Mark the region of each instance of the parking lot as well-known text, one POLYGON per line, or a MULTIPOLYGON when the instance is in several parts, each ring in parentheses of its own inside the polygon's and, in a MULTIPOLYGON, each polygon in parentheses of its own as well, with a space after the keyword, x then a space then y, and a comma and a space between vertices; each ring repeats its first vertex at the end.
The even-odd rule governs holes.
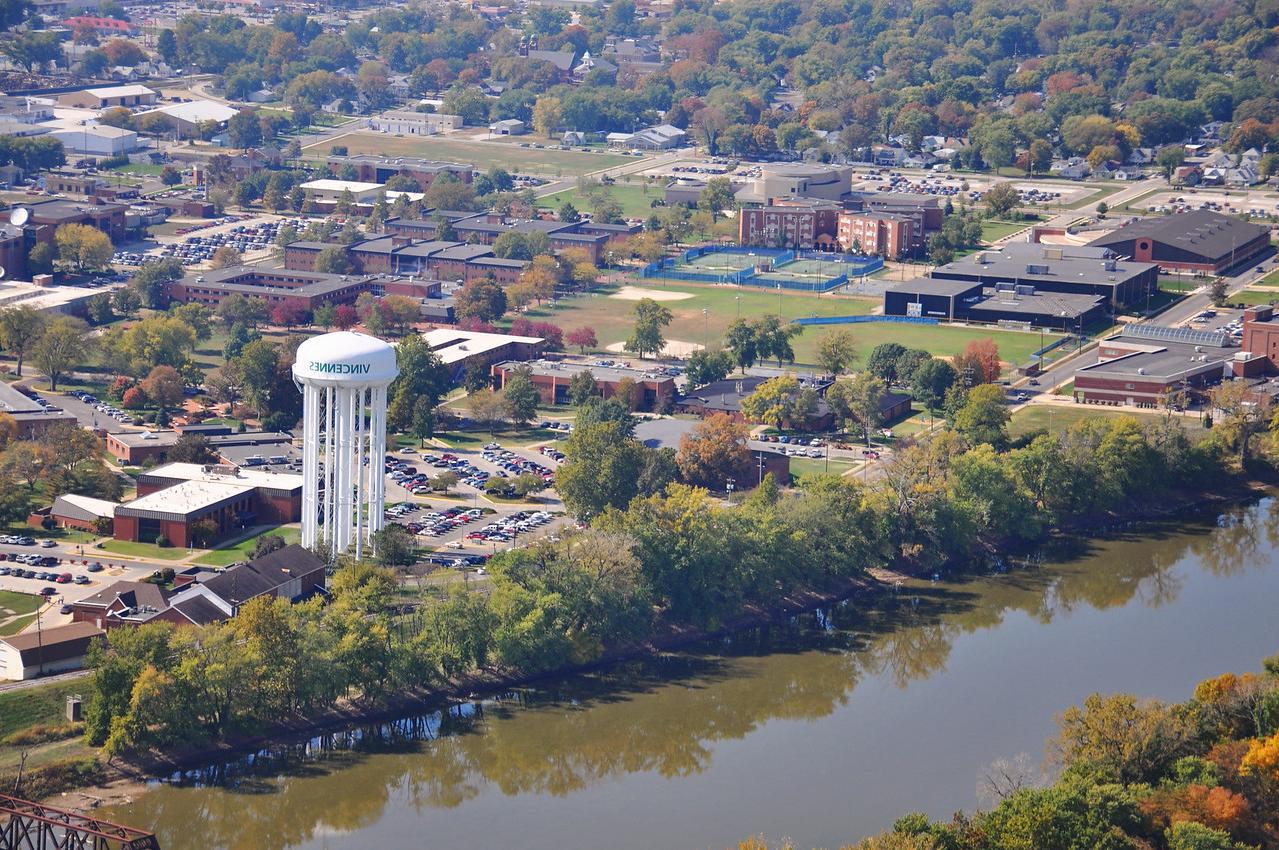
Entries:
POLYGON ((44 628, 70 622, 69 613, 62 613, 61 606, 97 592, 106 585, 121 580, 136 580, 146 577, 158 568, 155 564, 127 561, 118 558, 104 557, 90 548, 34 536, 0 536, 0 590, 47 596, 52 604, 42 615, 41 623, 44 628))

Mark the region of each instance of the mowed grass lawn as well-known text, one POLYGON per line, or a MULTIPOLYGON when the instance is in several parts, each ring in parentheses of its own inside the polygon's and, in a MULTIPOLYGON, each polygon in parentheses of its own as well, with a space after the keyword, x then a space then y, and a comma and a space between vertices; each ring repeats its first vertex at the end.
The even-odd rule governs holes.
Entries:
POLYGON ((266 534, 277 535, 283 538, 286 543, 300 543, 300 529, 293 527, 276 527, 264 530, 259 534, 241 541, 231 546, 214 550, 195 559, 194 563, 203 565, 216 566, 228 566, 233 563, 252 559, 257 539, 266 534))
POLYGON ((408 156, 471 163, 479 170, 486 171, 492 167, 504 168, 511 172, 540 174, 549 176, 578 175, 639 161, 639 158, 615 154, 526 148, 513 144, 493 143, 460 139, 425 137, 408 138, 369 132, 354 132, 341 135, 307 147, 303 153, 314 156, 327 156, 332 146, 346 146, 350 155, 365 154, 379 154, 391 156, 408 156))
MULTIPOLYGON (((616 183, 606 188, 607 193, 621 206, 623 216, 630 218, 646 218, 654 212, 652 205, 653 200, 662 200, 663 193, 660 187, 641 184, 630 185, 623 183, 616 183)), ((582 193, 575 189, 560 192, 538 199, 538 206, 555 211, 566 201, 571 201, 578 210, 583 212, 591 210, 591 200, 582 193)))
POLYGON ((1273 288, 1248 288, 1227 297, 1227 304, 1264 305, 1279 301, 1279 289, 1273 288))
POLYGON ((35 613, 43 603, 43 598, 37 595, 10 591, 0 591, 0 635, 6 636, 16 634, 26 628, 35 618, 35 613))
MULTIPOLYGON (((665 284, 655 281, 639 281, 634 285, 660 293, 683 293, 693 297, 661 302, 673 312, 673 321, 664 334, 666 339, 702 344, 705 335, 712 347, 721 340, 729 324, 739 315, 747 320, 770 314, 780 315, 784 320, 816 316, 868 315, 879 301, 855 297, 783 292, 779 294, 726 286, 701 286, 684 282, 665 284)), ((875 322, 843 326, 851 330, 858 342, 860 358, 864 358, 881 342, 896 342, 941 356, 957 355, 970 340, 994 338, 1004 361, 1023 364, 1040 345, 1039 332, 1031 333, 944 326, 875 322)), ((587 325, 594 329, 601 349, 627 339, 633 327, 634 301, 609 297, 606 289, 595 293, 559 301, 555 306, 532 307, 525 315, 532 320, 547 320, 567 330, 587 325)), ((816 345, 821 336, 836 326, 809 326, 793 342, 798 364, 813 364, 816 345)), ((1057 338, 1053 335, 1044 335, 1045 344, 1057 338)))
POLYGON ((982 222, 981 231, 981 236, 984 241, 991 242, 1009 236, 1014 233, 1031 227, 1034 223, 1029 221, 1019 222, 1014 222, 999 220, 987 220, 982 222))
MULTIPOLYGON (((1082 405, 1066 406, 1055 404, 1033 404, 1025 406, 1014 413, 1009 425, 1009 434, 1014 437, 1038 430, 1046 430, 1054 433, 1063 431, 1078 422, 1087 419, 1110 418, 1121 416, 1130 416, 1145 424, 1168 416, 1162 412, 1144 412, 1121 410, 1093 405, 1082 405)), ((1201 421, 1196 415, 1178 417, 1182 424, 1193 439, 1198 439, 1204 432, 1201 421)))

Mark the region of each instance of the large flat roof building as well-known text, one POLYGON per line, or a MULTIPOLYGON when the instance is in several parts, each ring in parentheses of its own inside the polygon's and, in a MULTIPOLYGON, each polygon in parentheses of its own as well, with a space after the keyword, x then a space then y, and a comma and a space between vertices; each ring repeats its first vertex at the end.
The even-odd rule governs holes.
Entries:
POLYGON ((544 338, 487 333, 448 328, 437 328, 422 334, 428 346, 450 370, 455 380, 459 380, 473 364, 480 369, 502 361, 526 361, 538 357, 546 342, 544 338))
POLYGON ((630 379, 635 385, 635 397, 627 401, 635 410, 663 410, 671 404, 676 394, 673 376, 648 371, 618 367, 608 367, 586 364, 539 360, 530 363, 504 362, 492 366, 492 373, 499 388, 504 387, 511 374, 526 367, 531 372, 531 381, 545 404, 570 404, 569 385, 573 376, 584 371, 590 373, 594 379, 596 392, 603 398, 615 397, 622 381, 630 379))
POLYGON ((1134 220, 1112 232, 1093 240, 1089 245, 1110 250, 1117 254, 1141 262, 1157 263, 1163 269, 1218 274, 1252 260, 1270 247, 1270 232, 1269 227, 1207 210, 1198 210, 1159 217, 1134 220))
MULTIPOLYGON (((340 304, 354 302, 360 293, 368 291, 379 295, 384 281, 373 275, 340 275, 304 270, 266 268, 259 266, 235 266, 192 274, 167 286, 169 299, 182 303, 199 303, 214 307, 231 294, 262 298, 272 305, 293 301, 306 310, 312 310, 324 303, 340 304)), ((320 243, 293 243, 318 246, 317 251, 325 246, 320 243)))
POLYGON ((1224 377, 1233 373, 1233 362, 1240 353, 1225 331, 1201 331, 1185 328, 1140 324, 1127 327, 1121 333, 1101 341, 1098 347, 1098 363, 1079 369, 1075 374, 1074 398, 1080 402, 1155 407, 1162 406, 1172 393, 1182 391, 1192 392, 1217 383, 1224 377))

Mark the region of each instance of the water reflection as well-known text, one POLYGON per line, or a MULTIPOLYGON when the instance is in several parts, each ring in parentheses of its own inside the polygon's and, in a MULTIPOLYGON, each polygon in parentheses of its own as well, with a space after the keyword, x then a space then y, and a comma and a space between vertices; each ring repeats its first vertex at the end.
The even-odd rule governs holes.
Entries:
POLYGON ((1279 502, 1268 499, 1193 523, 1118 529, 1103 540, 1062 545, 1044 554, 1039 566, 949 583, 914 582, 885 593, 875 611, 845 604, 690 650, 472 704, 339 733, 173 776, 171 782, 106 816, 154 828, 166 850, 190 847, 283 848, 323 844, 328 837, 376 829, 388 811, 426 813, 454 809, 486 793, 564 798, 614 777, 643 773, 672 779, 691 777, 709 769, 716 743, 746 739, 771 720, 820 720, 847 703, 858 683, 874 677, 903 689, 945 671, 959 636, 999 628, 1014 614, 1043 625, 1085 610, 1104 611, 1134 604, 1153 610, 1176 602, 1196 565, 1216 577, 1236 576, 1268 566, 1279 543, 1279 502))

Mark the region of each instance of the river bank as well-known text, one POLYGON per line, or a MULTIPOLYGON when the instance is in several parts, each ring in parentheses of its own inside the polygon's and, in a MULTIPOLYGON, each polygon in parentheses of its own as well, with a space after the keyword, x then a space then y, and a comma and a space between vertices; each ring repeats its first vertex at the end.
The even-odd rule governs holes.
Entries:
MULTIPOLYGON (((462 678, 446 689, 409 693, 371 705, 347 702, 333 709, 281 723, 256 735, 231 737, 214 746, 195 748, 157 758, 101 766, 104 775, 93 777, 89 786, 72 783, 49 789, 65 804, 79 798, 74 807, 87 808, 127 801, 146 791, 148 781, 191 767, 229 759, 357 725, 383 722, 418 712, 438 710, 484 696, 495 696, 512 689, 581 674, 638 658, 674 651, 691 644, 786 620, 799 614, 846 600, 866 601, 865 610, 874 611, 876 597, 891 591, 896 584, 912 579, 908 571, 873 569, 868 576, 817 591, 797 592, 766 608, 750 607, 716 629, 668 628, 648 640, 628 646, 615 647, 593 663, 532 676, 491 673, 462 678)), ((1089 525, 1094 540, 1117 528, 1204 508, 1247 502, 1270 491, 1268 482, 1235 480, 1233 486, 1209 493, 1187 494, 1121 517, 1095 518, 1089 525)), ((1056 530, 1057 535, 1072 536, 1077 529, 1056 530)))

